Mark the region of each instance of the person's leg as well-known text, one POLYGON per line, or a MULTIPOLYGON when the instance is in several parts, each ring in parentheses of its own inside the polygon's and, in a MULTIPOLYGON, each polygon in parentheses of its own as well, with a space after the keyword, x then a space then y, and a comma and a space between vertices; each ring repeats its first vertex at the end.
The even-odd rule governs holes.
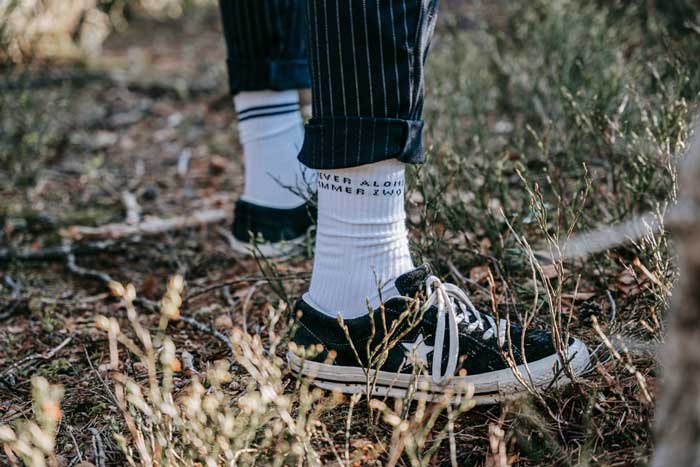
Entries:
POLYGON ((317 386, 349 393, 372 391, 376 395, 404 396, 413 389, 429 398, 441 398, 446 391, 464 391, 469 384, 478 395, 477 402, 490 402, 508 393, 524 391, 520 381, 530 381, 536 386, 546 386, 555 379, 558 365, 569 363, 574 375, 585 370, 589 355, 582 342, 572 339, 565 343, 544 331, 524 331, 520 326, 477 311, 464 291, 454 285, 442 283, 426 266, 414 268, 410 257, 404 210, 404 163, 422 163, 423 67, 435 24, 437 0, 308 0, 310 53, 315 115, 307 126, 305 142, 299 158, 307 165, 319 169, 318 190, 319 208, 315 259, 310 289, 295 305, 296 327, 288 358, 293 371, 314 377, 317 386), (503 356, 507 338, 513 343, 508 362, 503 356), (510 363, 521 372, 520 380, 512 374, 510 363), (377 281, 384 286, 379 301, 377 281))
POLYGON ((393 279, 413 269, 408 243, 404 205, 404 168, 406 163, 420 163, 423 156, 421 143, 423 95, 423 66, 435 25, 437 0, 349 0, 341 2, 325 0, 308 0, 310 54, 313 98, 313 118, 306 127, 306 140, 299 159, 307 166, 319 169, 318 190, 319 211, 315 259, 309 297, 332 316, 339 312, 346 318, 367 314, 367 298, 374 307, 378 304, 378 284, 391 286, 393 279))
POLYGON ((303 234, 310 222, 302 194, 306 192, 307 181, 311 176, 296 159, 304 139, 303 121, 300 111, 298 89, 310 87, 307 52, 306 18, 304 0, 219 0, 228 54, 227 61, 230 85, 238 118, 239 138, 244 150, 244 189, 236 208, 233 230, 234 236, 245 248, 251 233, 272 242, 291 240, 303 234))

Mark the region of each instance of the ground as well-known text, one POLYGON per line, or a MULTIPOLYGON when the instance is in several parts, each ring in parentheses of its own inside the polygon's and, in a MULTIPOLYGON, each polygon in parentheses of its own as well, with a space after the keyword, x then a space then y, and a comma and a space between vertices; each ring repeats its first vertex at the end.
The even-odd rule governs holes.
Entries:
POLYGON ((155 386, 178 401, 192 401, 193 381, 206 380, 201 401, 207 416, 179 414, 212 439, 225 432, 215 415, 220 410, 236 429, 241 464, 450 465, 559 465, 646 465, 653 447, 653 410, 660 378, 655 365, 676 270, 668 238, 662 229, 610 249, 587 245, 590 255, 550 259, 572 235, 649 214, 659 217, 677 194, 675 163, 682 155, 700 90, 697 26, 691 17, 679 23, 675 11, 643 1, 617 5, 559 0, 518 6, 457 1, 444 5, 428 68, 426 111, 426 166, 410 170, 408 201, 412 247, 416 262, 429 262, 439 275, 465 288, 480 308, 510 315, 511 319, 580 336, 594 353, 592 372, 568 388, 503 404, 454 413, 449 407, 336 398, 312 391, 289 375, 283 361, 293 301, 308 285, 313 245, 310 235, 306 251, 284 262, 236 257, 227 243, 231 210, 242 183, 241 150, 235 136, 234 115, 226 87, 225 50, 215 9, 199 8, 174 21, 133 18, 127 30, 111 35, 99 56, 84 60, 37 60, 27 66, 4 67, 0 89, 0 161, 0 426, 33 419, 32 376, 41 376, 64 389, 55 448, 58 464, 124 465, 129 454, 113 433, 138 452, 137 433, 161 433, 164 447, 195 463, 207 458, 189 435, 172 435, 164 426, 180 427, 146 388, 155 386), (228 219, 191 228, 123 238, 75 238, 73 227, 125 223, 131 199, 137 201, 143 219, 188 217, 205 211, 224 212, 228 219), (126 413, 119 409, 120 378, 109 364, 119 337, 118 371, 145 389, 147 403, 164 418, 150 423, 132 390, 126 413), (181 319, 162 320, 157 302, 165 295, 178 306, 181 319), (126 350, 127 337, 144 342, 138 323, 153 334, 152 344, 126 350), (230 376, 216 376, 222 361, 234 361, 230 376), (220 409, 208 413, 205 395, 216 395, 220 409), (134 284, 136 302, 115 284, 134 284), (177 366, 168 359, 168 335, 174 344, 177 366), (118 333, 99 315, 120 325, 118 333), (184 290, 170 278, 184 277, 184 290), (232 356, 226 339, 233 333, 232 356))

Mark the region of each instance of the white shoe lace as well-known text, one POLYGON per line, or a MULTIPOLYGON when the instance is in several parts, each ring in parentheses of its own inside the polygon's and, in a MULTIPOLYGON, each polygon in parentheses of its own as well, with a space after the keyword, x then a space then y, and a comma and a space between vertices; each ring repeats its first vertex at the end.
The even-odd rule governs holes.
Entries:
POLYGON ((483 331, 482 339, 487 340, 499 334, 499 327, 493 318, 487 315, 481 315, 463 290, 451 283, 443 283, 438 277, 430 275, 425 282, 427 299, 423 306, 423 311, 428 310, 432 305, 437 305, 437 326, 435 334, 435 343, 433 351, 432 378, 436 384, 444 385, 455 372, 459 359, 459 332, 458 325, 463 320, 469 323, 466 327, 467 332, 483 331), (445 372, 441 372, 442 366, 443 346, 446 334, 448 339, 449 347, 448 363, 445 372), (449 324, 449 335, 446 329, 445 320, 446 316, 449 324))

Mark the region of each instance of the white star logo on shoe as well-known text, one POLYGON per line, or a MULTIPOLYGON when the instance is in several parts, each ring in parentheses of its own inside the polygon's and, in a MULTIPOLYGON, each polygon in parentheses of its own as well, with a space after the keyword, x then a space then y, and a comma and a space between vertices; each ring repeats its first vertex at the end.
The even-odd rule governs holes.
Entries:
POLYGON ((410 364, 414 359, 419 362, 427 366, 428 364, 428 355, 433 351, 434 347, 427 345, 423 336, 422 333, 417 336, 416 342, 402 343, 402 345, 406 350, 406 358, 405 362, 410 364))

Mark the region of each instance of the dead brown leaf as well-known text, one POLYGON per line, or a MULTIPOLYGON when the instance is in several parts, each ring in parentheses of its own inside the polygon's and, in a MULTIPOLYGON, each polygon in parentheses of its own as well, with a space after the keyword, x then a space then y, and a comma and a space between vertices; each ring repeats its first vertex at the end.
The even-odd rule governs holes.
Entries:
POLYGON ((213 175, 219 175, 225 172, 229 165, 229 160, 219 155, 215 155, 210 158, 209 172, 213 175))
POLYGON ((231 319, 229 315, 225 314, 219 316, 215 319, 214 324, 217 329, 228 330, 232 329, 233 328, 233 324, 231 319))
POLYGON ((487 238, 483 238, 479 243, 479 249, 481 254, 485 256, 489 254, 490 249, 492 245, 491 241, 487 238))
POLYGON ((648 279, 644 277, 637 276, 632 268, 626 268, 617 275, 615 279, 615 282, 612 286, 613 290, 617 290, 627 296, 631 296, 638 295, 642 291, 644 284, 648 279))
POLYGON ((478 266, 471 269, 469 273, 469 276, 472 281, 479 283, 484 282, 488 278, 489 274, 489 269, 488 265, 481 265, 483 266, 478 266))
POLYGON ((566 293, 562 293, 561 296, 562 299, 573 300, 577 300, 582 301, 589 300, 595 296, 595 292, 576 291, 578 292, 566 293))
POLYGON ((552 279, 556 278, 560 276, 560 271, 562 276, 567 274, 569 271, 565 269, 561 268, 556 264, 549 264, 541 266, 543 275, 548 279, 552 279))

